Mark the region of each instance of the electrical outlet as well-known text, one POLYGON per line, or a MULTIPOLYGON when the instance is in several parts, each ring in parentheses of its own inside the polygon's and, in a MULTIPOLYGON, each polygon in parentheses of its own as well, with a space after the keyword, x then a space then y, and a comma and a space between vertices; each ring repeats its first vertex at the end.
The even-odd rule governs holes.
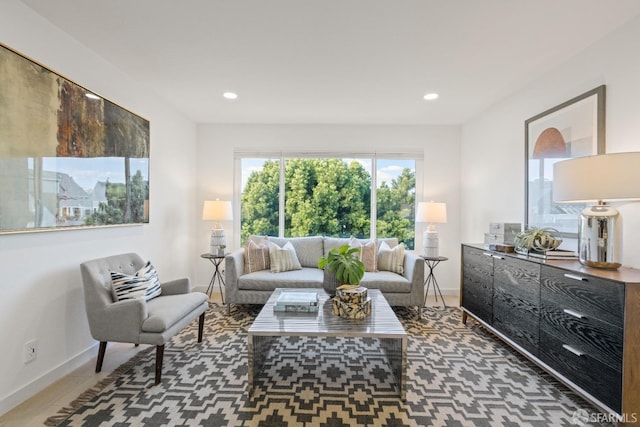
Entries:
POLYGON ((36 360, 38 351, 38 343, 36 339, 29 341, 24 345, 24 363, 26 364, 36 360))

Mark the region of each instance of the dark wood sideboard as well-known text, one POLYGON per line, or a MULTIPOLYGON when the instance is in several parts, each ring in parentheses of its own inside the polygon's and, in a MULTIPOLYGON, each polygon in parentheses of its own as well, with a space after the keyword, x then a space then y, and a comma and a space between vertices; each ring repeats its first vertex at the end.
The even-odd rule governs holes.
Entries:
POLYGON ((595 269, 583 266, 576 260, 541 260, 515 254, 509 254, 487 250, 482 245, 463 244, 462 251, 460 302, 464 324, 470 315, 508 344, 601 410, 618 416, 625 421, 640 421, 640 270, 624 268, 615 271, 595 269))

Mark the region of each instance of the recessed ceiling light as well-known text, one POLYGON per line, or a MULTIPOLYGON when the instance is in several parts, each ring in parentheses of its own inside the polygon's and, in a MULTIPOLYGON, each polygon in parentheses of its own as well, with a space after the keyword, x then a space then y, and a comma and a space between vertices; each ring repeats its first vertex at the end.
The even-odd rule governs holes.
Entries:
POLYGON ((426 100, 434 100, 438 98, 440 96, 436 93, 427 93, 429 94, 425 94, 423 98, 426 100))
POLYGON ((101 99, 100 97, 92 93, 86 93, 85 96, 90 99, 97 100, 101 99))
POLYGON ((232 92, 224 92, 223 95, 224 98, 231 100, 237 99, 238 97, 238 95, 236 93, 232 92))

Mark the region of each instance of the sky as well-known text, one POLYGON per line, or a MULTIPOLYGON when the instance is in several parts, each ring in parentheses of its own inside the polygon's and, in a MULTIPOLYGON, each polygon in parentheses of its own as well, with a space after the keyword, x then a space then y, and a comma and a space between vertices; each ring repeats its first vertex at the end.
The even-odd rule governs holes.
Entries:
MULTIPOLYGON (((43 170, 48 171, 52 171, 65 173, 72 177, 77 184, 82 188, 86 190, 92 190, 98 181, 104 182, 108 180, 112 183, 125 183, 124 168, 124 158, 113 157, 91 158, 63 157, 50 157, 48 158, 43 158, 43 170)), ((149 174, 149 158, 130 158, 130 168, 132 177, 140 169, 144 180, 147 181, 149 174)))
MULTIPOLYGON (((63 172, 71 176, 78 185, 86 190, 92 189, 98 181, 104 182, 108 180, 113 183, 125 183, 123 158, 108 157, 97 158, 55 157, 43 158, 43 169, 49 171, 63 172)), ((415 172, 415 160, 393 159, 378 159, 377 184, 378 189, 383 181, 390 185, 392 180, 398 177, 404 168, 408 168, 415 172)), ((264 159, 242 159, 242 188, 243 190, 251 172, 261 170, 264 159)), ((137 170, 140 170, 144 179, 148 181, 149 171, 149 158, 131 158, 131 175, 135 174, 137 170)), ((346 163, 354 160, 359 162, 367 172, 371 174, 373 159, 349 159, 345 158, 346 163)))

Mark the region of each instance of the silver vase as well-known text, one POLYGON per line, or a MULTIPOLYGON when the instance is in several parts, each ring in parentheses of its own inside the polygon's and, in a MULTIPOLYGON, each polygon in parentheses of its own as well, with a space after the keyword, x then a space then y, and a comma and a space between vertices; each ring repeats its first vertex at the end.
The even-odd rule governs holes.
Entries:
POLYGON ((323 284, 323 288, 330 297, 334 297, 336 293, 336 289, 338 286, 338 281, 334 273, 332 273, 326 266, 324 269, 323 284))

